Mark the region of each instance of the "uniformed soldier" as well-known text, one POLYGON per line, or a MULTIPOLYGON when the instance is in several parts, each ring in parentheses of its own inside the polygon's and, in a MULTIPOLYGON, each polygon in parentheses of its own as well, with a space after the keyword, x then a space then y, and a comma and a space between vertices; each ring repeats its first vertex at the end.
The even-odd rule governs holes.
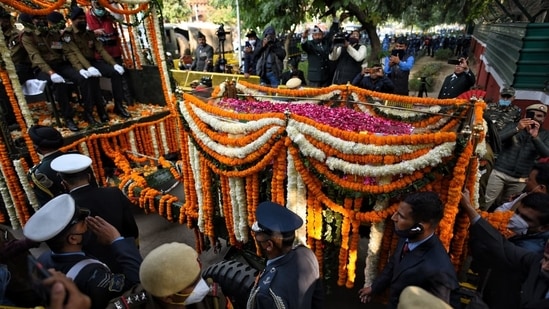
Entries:
MULTIPOLYGON (((25 225, 23 233, 28 239, 39 242, 45 241, 51 250, 42 254, 38 259, 45 268, 53 268, 64 273, 75 282, 80 290, 92 299, 92 308, 103 309, 112 298, 117 297, 134 285, 139 282, 139 267, 142 260, 132 238, 123 238, 115 228, 100 217, 89 217, 90 211, 77 206, 71 196, 67 194, 63 194, 51 200, 34 214, 25 225), (95 233, 99 240, 110 245, 123 269, 122 273, 112 273, 108 267, 98 260, 92 258, 82 251, 82 247, 89 237, 91 232, 95 233)), ((86 169, 85 164, 79 165, 75 164, 74 169, 86 169)))
POLYGON ((267 261, 266 268, 259 275, 248 299, 247 309, 266 308, 292 309, 313 308, 322 308, 322 302, 324 297, 320 275, 318 262, 314 253, 308 248, 301 245, 294 247, 295 231, 303 224, 303 220, 297 215, 283 206, 272 202, 264 202, 258 205, 256 212, 256 221, 252 227, 255 239, 267 261))
POLYGON ((201 265, 196 251, 186 244, 173 242, 159 246, 150 252, 145 258, 140 268, 140 276, 141 284, 137 285, 120 297, 111 300, 106 309, 120 309, 133 308, 152 309, 161 308, 218 309, 225 308, 225 300, 217 284, 213 283, 210 279, 206 280, 201 277, 201 265))
POLYGON ((33 16, 33 21, 34 27, 25 27, 21 40, 23 45, 29 56, 31 62, 33 66, 37 71, 36 78, 47 81, 49 85, 53 85, 54 95, 61 108, 61 112, 67 127, 73 132, 80 131, 74 122, 73 117, 74 112, 70 102, 70 92, 66 80, 70 80, 78 85, 82 88, 82 95, 86 96, 87 83, 86 79, 73 69, 69 63, 64 60, 63 49, 63 43, 58 25, 64 23, 63 16, 57 12, 53 12, 48 15, 39 15, 33 16))
MULTIPOLYGON (((84 72, 84 76, 87 72, 98 71, 100 76, 108 77, 111 81, 115 113, 124 118, 130 118, 131 116, 125 109, 122 104, 124 96, 122 82, 122 76, 124 73, 124 68, 116 62, 104 48, 102 44, 92 31, 87 30, 86 16, 84 10, 79 7, 74 7, 71 12, 70 18, 73 24, 70 27, 66 28, 63 34, 63 40, 68 43, 64 45, 64 51, 73 67, 80 72, 84 72), (95 60, 95 53, 101 54, 102 60, 95 60)), ((93 124, 97 124, 93 117, 93 106, 95 105, 101 122, 108 122, 108 117, 102 104, 103 100, 98 79, 92 75, 88 77, 91 97, 89 101, 85 101, 86 118, 93 124)))

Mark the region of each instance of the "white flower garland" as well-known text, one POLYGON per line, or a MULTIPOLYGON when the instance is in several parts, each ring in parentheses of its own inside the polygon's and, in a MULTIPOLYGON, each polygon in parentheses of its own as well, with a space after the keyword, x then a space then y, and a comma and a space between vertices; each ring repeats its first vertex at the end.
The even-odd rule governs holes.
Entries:
POLYGON ((351 163, 335 157, 328 157, 325 163, 330 170, 338 170, 342 171, 346 174, 351 175, 378 177, 388 175, 409 174, 428 166, 435 166, 441 163, 443 158, 447 157, 452 155, 455 146, 455 142, 447 142, 432 149, 426 154, 420 157, 391 165, 375 166, 366 165, 351 163))
POLYGON ((246 194, 245 189, 243 183, 243 179, 239 177, 230 177, 229 182, 230 196, 232 205, 233 213, 233 227, 235 232, 235 236, 237 240, 244 243, 248 242, 247 206, 246 199, 245 200, 246 194))
POLYGON ((132 153, 139 153, 137 146, 135 135, 135 133, 133 129, 131 130, 130 130, 128 134, 129 134, 129 140, 130 146, 132 153))
POLYGON ((16 173, 17 173, 20 182, 32 208, 36 211, 40 208, 40 206, 36 198, 36 196, 28 181, 27 174, 27 172, 28 171, 24 170, 21 160, 22 159, 18 159, 13 161, 16 173))
MULTIPOLYGON (((170 104, 171 100, 170 99, 173 94, 171 90, 169 77, 169 73, 165 56, 166 54, 164 50, 163 42, 151 42, 151 44, 156 44, 159 54, 160 60, 160 64, 156 64, 160 67, 164 74, 163 73, 164 80, 162 80, 162 84, 166 86, 167 92, 168 97, 165 98, 167 103, 170 104)), ((151 16, 156 37, 158 40, 162 40, 163 36, 162 37, 161 29, 159 23, 158 13, 156 9, 152 8, 151 16)), ((131 1, 136 4, 138 4, 146 2, 150 2, 150 0, 122 0, 125 1, 131 1)))
POLYGON ((307 156, 323 162, 326 158, 326 154, 322 150, 317 148, 308 141, 303 134, 299 132, 295 126, 287 126, 286 130, 290 139, 299 146, 300 152, 307 156))
MULTIPOLYGON (((117 0, 117 2, 126 4, 131 5, 137 5, 145 3, 149 3, 151 1, 149 0, 117 0)), ((156 17, 155 15, 155 19, 156 21, 156 17)))
MULTIPOLYGON (((289 150, 287 153, 287 192, 286 207, 295 213, 303 219, 303 222, 307 222, 307 200, 306 195, 307 193, 305 185, 300 175, 295 168, 294 159, 289 150)), ((301 244, 306 244, 307 234, 306 224, 303 224, 296 232, 296 237, 301 244)))
POLYGON ((234 157, 242 159, 246 157, 252 153, 256 151, 268 142, 277 132, 278 128, 273 126, 273 127, 267 130, 264 134, 254 141, 247 145, 242 147, 229 147, 216 142, 209 137, 206 133, 202 132, 189 114, 187 110, 183 108, 182 114, 197 138, 211 150, 223 155, 234 158, 234 157))
POLYGON ((150 133, 153 147, 153 151, 156 158, 160 158, 160 154, 158 142, 156 138, 156 126, 154 125, 150 125, 149 128, 150 133))
POLYGON ((170 151, 169 145, 167 139, 166 131, 164 122, 160 122, 160 127, 159 125, 160 132, 160 136, 163 148, 165 152, 165 154, 170 153, 171 149, 170 151))
MULTIPOLYGON (((410 110, 396 109, 389 107, 391 106, 386 106, 376 101, 373 105, 383 113, 393 116, 398 117, 404 120, 415 118, 422 115, 426 112, 431 113, 438 113, 442 108, 438 105, 426 105, 428 106, 420 105, 413 105, 414 110, 410 110)), ((359 105, 360 110, 368 110, 366 106, 359 105)))
POLYGON ((236 121, 237 120, 225 119, 217 116, 213 116, 193 104, 191 107, 199 119, 213 128, 214 130, 232 134, 248 134, 259 130, 266 126, 276 125, 279 126, 284 126, 286 122, 282 119, 276 118, 265 118, 255 121, 250 121, 243 123, 236 121))
POLYGON ((198 208, 198 220, 197 225, 202 233, 205 231, 205 226, 203 210, 203 200, 202 189, 200 163, 199 152, 189 139, 187 147, 189 151, 189 158, 194 181, 197 198, 198 208))
POLYGON ((83 154, 89 157, 90 156, 88 147, 87 146, 86 141, 85 143, 84 141, 80 143, 80 147, 82 150, 82 154, 83 154))
POLYGON ((0 171, 3 177, 0 177, 0 192, 10 220, 11 225, 14 229, 20 226, 20 222, 24 221, 17 217, 19 215, 15 209, 15 204, 14 206, 13 200, 12 193, 7 186, 6 179, 6 175, 4 170, 4 166, 0 162, 0 171))

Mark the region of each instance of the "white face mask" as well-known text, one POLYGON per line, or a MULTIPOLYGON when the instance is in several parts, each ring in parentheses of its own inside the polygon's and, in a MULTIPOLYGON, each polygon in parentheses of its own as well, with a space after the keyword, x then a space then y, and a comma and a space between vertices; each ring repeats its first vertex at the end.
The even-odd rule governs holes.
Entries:
POLYGON ((517 235, 525 235, 527 232, 529 227, 527 222, 519 215, 515 214, 513 214, 508 224, 508 228, 512 231, 517 235))
POLYGON ((186 305, 194 304, 202 301, 206 295, 210 292, 210 288, 203 278, 201 278, 189 296, 185 301, 183 304, 186 305))

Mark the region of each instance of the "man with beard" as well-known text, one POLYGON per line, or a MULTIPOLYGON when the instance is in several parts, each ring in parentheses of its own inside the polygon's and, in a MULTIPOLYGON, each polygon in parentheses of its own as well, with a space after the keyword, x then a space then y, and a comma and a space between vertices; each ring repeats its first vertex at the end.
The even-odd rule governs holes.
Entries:
POLYGON ((448 254, 438 237, 434 234, 440 221, 443 217, 444 205, 436 193, 432 192, 416 192, 407 196, 401 201, 397 210, 391 218, 395 226, 395 232, 400 238, 394 253, 380 275, 376 278, 372 284, 359 290, 360 300, 364 303, 371 301, 373 295, 380 295, 386 288, 390 289, 388 308, 397 308, 399 297, 404 288, 411 285, 418 286, 449 304, 451 292, 458 288, 457 276, 448 254))
POLYGON ((469 64, 467 58, 460 58, 459 63, 455 65, 455 69, 453 73, 446 77, 440 90, 438 97, 440 99, 454 98, 458 97, 462 93, 468 91, 475 83, 475 77, 473 73, 468 66, 469 64))
POLYGON ((360 32, 356 30, 350 33, 348 37, 344 40, 343 45, 335 46, 333 48, 329 55, 329 59, 333 61, 337 61, 337 65, 334 73, 333 84, 345 84, 350 83, 361 70, 361 66, 367 55, 367 51, 366 46, 359 44, 360 32))
POLYGON ((312 40, 308 40, 309 28, 302 34, 301 45, 302 50, 306 53, 309 65, 308 68, 308 74, 309 86, 314 87, 323 87, 328 86, 332 79, 330 75, 330 65, 329 56, 331 41, 334 34, 338 31, 339 23, 337 18, 334 18, 333 22, 328 34, 325 35, 319 27, 315 25, 312 32, 312 40))
MULTIPOLYGON (((520 273, 521 282, 520 303, 519 307, 514 307, 510 304, 497 308, 549 308, 549 300, 546 293, 549 289, 549 242, 546 243, 543 253, 533 252, 515 245, 505 238, 493 227, 479 215, 470 202, 469 193, 466 189, 462 194, 461 206, 468 216, 471 223, 470 227, 469 242, 473 259, 479 259, 490 261, 490 265, 505 270, 510 270, 520 273)), ((505 282, 512 278, 506 277, 505 282)))
POLYGON ((407 53, 407 43, 406 38, 402 37, 397 40, 397 41, 391 54, 385 58, 384 65, 384 71, 393 82, 395 86, 394 94, 409 95, 409 75, 415 61, 414 57, 407 53))
POLYGON ((196 71, 203 71, 205 72, 213 70, 213 64, 212 64, 214 52, 212 47, 206 43, 206 39, 205 35, 199 32, 197 38, 198 45, 195 51, 195 54, 193 62, 191 66, 191 70, 196 71))
POLYGON ((132 286, 139 282, 139 269, 142 259, 134 243, 135 239, 121 237, 120 233, 110 224, 99 217, 89 217, 90 211, 77 206, 71 196, 67 194, 62 194, 50 201, 36 212, 28 221, 23 230, 23 234, 32 241, 41 242, 45 241, 51 251, 44 252, 38 259, 45 269, 53 268, 64 273, 75 282, 80 290, 91 298, 93 309, 104 309, 109 300, 120 295, 132 286), (113 273, 106 265, 83 252, 82 248, 93 232, 103 244, 109 244, 117 260, 123 269, 123 273, 113 273))
POLYGON ((303 221, 299 216, 283 206, 272 202, 263 202, 258 205, 256 212, 257 221, 253 224, 252 229, 256 242, 260 248, 263 256, 267 258, 266 268, 260 274, 249 296, 247 308, 251 309, 268 308, 305 309, 322 308, 323 292, 318 262, 314 253, 308 248, 301 245, 294 247, 295 230, 302 226, 303 221))
POLYGON ((103 76, 110 78, 112 89, 114 104, 114 112, 124 118, 130 118, 131 116, 121 104, 124 98, 122 82, 122 76, 125 71, 123 67, 116 62, 104 48, 93 32, 87 30, 87 23, 85 14, 82 8, 78 7, 74 7, 71 12, 70 18, 72 22, 71 26, 65 29, 63 35, 63 39, 66 43, 63 48, 66 56, 74 68, 79 71, 82 76, 90 81, 88 83, 89 98, 84 100, 84 119, 91 125, 96 125, 98 124, 93 115, 94 105, 101 122, 108 122, 109 118, 104 108, 99 81, 99 77, 103 76), (102 60, 96 60, 95 55, 96 53, 101 55, 102 60))
POLYGON ((520 119, 518 123, 509 123, 504 129, 499 132, 499 138, 501 142, 501 150, 499 153, 493 169, 488 179, 485 196, 485 202, 484 207, 488 208, 499 198, 504 201, 509 200, 509 197, 522 192, 526 184, 526 180, 538 157, 549 157, 549 132, 542 128, 547 112, 547 105, 543 104, 532 104, 526 108, 526 114, 524 118, 520 119))

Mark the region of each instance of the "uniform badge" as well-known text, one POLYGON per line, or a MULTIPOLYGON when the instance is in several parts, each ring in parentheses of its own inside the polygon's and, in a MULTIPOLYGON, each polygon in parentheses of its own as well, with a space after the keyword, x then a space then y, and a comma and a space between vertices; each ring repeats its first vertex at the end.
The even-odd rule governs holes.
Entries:
POLYGON ((70 35, 64 35, 63 38, 63 42, 64 40, 67 44, 68 43, 72 40, 71 39, 70 35))
POLYGON ((125 276, 122 274, 114 274, 110 280, 109 291, 119 292, 123 291, 124 286, 125 276))

